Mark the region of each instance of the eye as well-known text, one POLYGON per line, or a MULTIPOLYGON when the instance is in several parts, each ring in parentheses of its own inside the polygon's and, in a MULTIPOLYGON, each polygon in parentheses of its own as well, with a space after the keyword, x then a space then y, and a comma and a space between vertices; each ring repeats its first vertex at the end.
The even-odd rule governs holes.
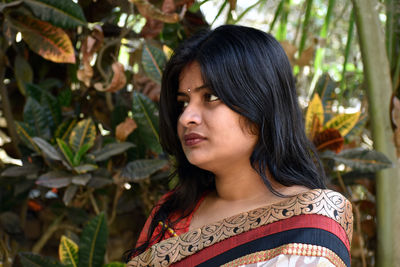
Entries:
POLYGON ((207 93, 203 96, 205 96, 206 101, 211 102, 219 100, 219 97, 214 94, 210 93, 207 93))

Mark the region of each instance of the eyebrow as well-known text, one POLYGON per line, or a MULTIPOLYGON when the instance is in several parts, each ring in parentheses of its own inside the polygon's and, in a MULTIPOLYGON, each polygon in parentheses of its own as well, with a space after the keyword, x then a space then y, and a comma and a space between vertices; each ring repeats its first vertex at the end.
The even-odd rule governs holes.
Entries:
MULTIPOLYGON (((195 92, 200 91, 206 89, 210 88, 209 87, 208 85, 204 84, 200 86, 192 89, 193 88, 189 88, 191 89, 191 91, 195 92)), ((186 90, 186 92, 179 92, 178 90, 177 95, 178 96, 186 96, 188 95, 186 90)))

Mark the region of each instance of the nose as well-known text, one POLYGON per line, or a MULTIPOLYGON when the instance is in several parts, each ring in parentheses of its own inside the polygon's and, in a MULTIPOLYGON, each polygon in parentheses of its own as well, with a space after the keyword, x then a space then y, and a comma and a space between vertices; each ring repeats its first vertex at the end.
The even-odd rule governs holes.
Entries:
POLYGON ((184 110, 179 118, 179 122, 182 126, 187 127, 198 125, 202 122, 202 118, 200 109, 193 103, 189 103, 184 110))

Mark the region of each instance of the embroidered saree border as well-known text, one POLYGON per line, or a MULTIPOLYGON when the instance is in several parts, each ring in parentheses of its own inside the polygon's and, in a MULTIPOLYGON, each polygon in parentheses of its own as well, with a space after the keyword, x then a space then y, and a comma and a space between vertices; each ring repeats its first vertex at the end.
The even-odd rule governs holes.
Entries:
POLYGON ((341 225, 345 231, 349 240, 351 240, 352 232, 352 222, 353 220, 351 203, 339 193, 331 190, 314 189, 269 206, 260 208, 231 217, 215 223, 210 224, 175 237, 164 240, 154 245, 143 253, 132 259, 127 266, 167 266, 212 245, 228 238, 264 225, 303 214, 316 214, 325 216, 332 219, 341 225))
POLYGON ((173 267, 202 266, 219 266, 238 258, 259 251, 264 251, 276 248, 284 245, 288 243, 300 243, 321 246, 331 250, 342 259, 344 263, 350 265, 350 247, 345 244, 349 242, 344 230, 338 223, 331 219, 320 215, 311 214, 309 215, 301 215, 258 227, 258 228, 250 230, 223 240, 211 246, 205 248, 192 255, 172 264, 173 267))
POLYGON ((330 262, 336 266, 341 267, 346 267, 346 266, 339 256, 329 249, 321 246, 305 244, 297 243, 290 243, 276 248, 264 251, 257 252, 241 257, 223 265, 220 267, 234 267, 243 265, 248 264, 252 264, 261 262, 269 260, 281 254, 290 255, 306 256, 323 257, 327 258, 330 262))

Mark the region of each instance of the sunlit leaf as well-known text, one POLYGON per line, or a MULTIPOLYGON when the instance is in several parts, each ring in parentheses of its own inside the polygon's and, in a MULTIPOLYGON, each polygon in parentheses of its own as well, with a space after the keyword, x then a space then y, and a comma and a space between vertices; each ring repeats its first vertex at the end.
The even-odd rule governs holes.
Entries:
POLYGON ((20 255, 19 256, 23 267, 60 267, 64 266, 56 260, 52 258, 48 257, 44 257, 40 255, 35 254, 28 252, 22 252, 18 254, 20 255))
POLYGON ((75 242, 64 235, 63 236, 62 234, 61 239, 59 246, 59 256, 61 263, 75 267, 77 267, 78 263, 78 254, 79 248, 77 244, 75 242))
POLYGON ((120 154, 133 147, 134 147, 134 144, 127 142, 124 142, 120 143, 115 143, 107 144, 105 147, 98 151, 93 152, 92 155, 94 155, 95 159, 96 162, 106 160, 115 155, 116 155, 120 154))
POLYGON ((307 136, 308 136, 312 139, 311 133, 313 128, 313 126, 315 119, 319 119, 317 120, 322 124, 324 121, 324 111, 322 103, 320 98, 318 94, 314 94, 314 96, 310 102, 307 109, 305 121, 305 129, 307 136))
POLYGON ((71 182, 71 175, 65 172, 57 171, 51 171, 42 175, 36 180, 36 184, 46 187, 51 188, 62 188, 68 186, 71 182))
POLYGON ((158 128, 158 110, 156 104, 148 98, 142 94, 135 91, 133 93, 133 103, 132 107, 133 117, 138 127, 135 131, 138 135, 141 141, 147 145, 150 149, 157 153, 163 152, 159 143, 158 128))
POLYGON ((34 14, 42 20, 47 21, 51 23, 56 26, 64 28, 72 28, 81 25, 85 26, 87 23, 82 9, 79 5, 70 0, 62 0, 64 1, 56 0, 23 0, 32 10, 34 14))
POLYGON ((8 18, 11 22, 22 34, 24 40, 32 50, 48 60, 59 63, 75 63, 76 60, 73 46, 71 41, 66 33, 61 29, 47 22, 43 21, 24 15, 16 15, 8 18))
POLYGON ((143 45, 142 56, 142 64, 144 69, 146 73, 151 79, 160 84, 161 82, 162 70, 166 62, 166 57, 163 51, 158 48, 155 47, 148 44, 143 45))
POLYGON ((332 128, 338 130, 342 136, 345 136, 354 126, 357 122, 359 118, 360 114, 360 112, 355 112, 357 113, 349 114, 340 114, 336 116, 327 122, 324 126, 325 130, 326 129, 332 128))
POLYGON ((122 177, 129 181, 138 181, 147 177, 163 168, 167 163, 167 161, 166 160, 154 159, 146 159, 142 160, 136 160, 127 164, 121 173, 121 177, 122 177))
POLYGON ((17 55, 14 62, 14 71, 16 82, 17 80, 18 87, 20 91, 24 96, 25 94, 25 83, 31 83, 33 79, 33 71, 31 67, 27 61, 21 56, 17 55))
POLYGON ((88 223, 83 229, 80 241, 79 258, 79 267, 89 267, 102 266, 106 249, 108 231, 107 224, 104 213, 102 212, 88 223))
POLYGON ((79 122, 73 129, 71 132, 69 139, 69 144, 71 147, 75 152, 79 151, 81 147, 85 144, 89 144, 89 147, 93 146, 95 138, 96 138, 96 128, 91 118, 89 118, 79 122))

